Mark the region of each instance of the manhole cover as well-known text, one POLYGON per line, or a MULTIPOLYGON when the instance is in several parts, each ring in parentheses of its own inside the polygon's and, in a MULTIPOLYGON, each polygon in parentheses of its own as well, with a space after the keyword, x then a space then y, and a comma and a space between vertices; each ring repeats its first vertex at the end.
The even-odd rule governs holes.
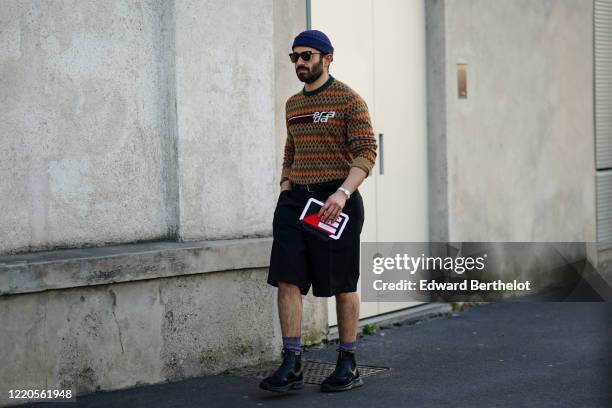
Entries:
MULTIPOLYGON (((320 385, 335 369, 335 363, 330 363, 325 361, 313 360, 304 360, 304 383, 320 385)), ((364 365, 357 364, 360 375, 363 377, 367 377, 376 374, 380 372, 389 370, 389 368, 364 365)), ((242 375, 251 377, 260 378, 262 379, 272 374, 277 369, 275 368, 246 373, 242 373, 242 375)))

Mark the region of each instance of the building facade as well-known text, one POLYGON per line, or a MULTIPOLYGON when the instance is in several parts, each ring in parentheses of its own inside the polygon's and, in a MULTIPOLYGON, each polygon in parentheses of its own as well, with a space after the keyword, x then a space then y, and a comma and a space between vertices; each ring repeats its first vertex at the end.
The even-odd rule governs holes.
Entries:
MULTIPOLYGON (((576 256, 588 256, 601 271, 610 270, 610 250, 605 249, 612 221, 608 153, 612 135, 605 103, 610 94, 609 37, 611 0, 516 0, 498 3, 485 0, 361 0, 307 1, 301 0, 51 1, 3 1, 0 37, 0 211, 0 355, 2 388, 72 388, 81 393, 191 378, 276 358, 282 344, 274 289, 265 283, 285 135, 284 100, 301 89, 287 56, 294 36, 309 25, 329 33, 337 49, 330 72, 359 91, 370 106, 382 155, 361 188, 367 209, 363 241, 542 241, 588 243, 576 256)), ((305 297, 303 336, 306 345, 321 342, 334 322, 327 299, 305 297)), ((368 317, 415 305, 363 305, 368 317)))

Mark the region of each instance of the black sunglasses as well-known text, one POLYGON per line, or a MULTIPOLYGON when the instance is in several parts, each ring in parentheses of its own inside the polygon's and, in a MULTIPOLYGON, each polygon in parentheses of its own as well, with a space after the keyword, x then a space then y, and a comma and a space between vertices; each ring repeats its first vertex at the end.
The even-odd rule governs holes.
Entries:
POLYGON ((300 53, 294 52, 289 54, 290 59, 292 63, 296 63, 299 59, 301 57, 303 61, 308 61, 310 60, 312 55, 315 54, 324 54, 319 52, 320 53, 309 51, 304 51, 300 53))

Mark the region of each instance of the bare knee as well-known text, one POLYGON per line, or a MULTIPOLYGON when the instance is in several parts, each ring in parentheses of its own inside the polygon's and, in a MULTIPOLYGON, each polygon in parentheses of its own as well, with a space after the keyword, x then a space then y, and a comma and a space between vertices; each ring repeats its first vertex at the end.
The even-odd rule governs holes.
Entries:
POLYGON ((357 292, 343 292, 335 295, 336 301, 339 302, 350 302, 354 301, 358 299, 358 295, 357 292))
POLYGON ((291 295, 298 293, 299 295, 300 291, 297 285, 285 282, 278 282, 278 291, 284 294, 291 295))

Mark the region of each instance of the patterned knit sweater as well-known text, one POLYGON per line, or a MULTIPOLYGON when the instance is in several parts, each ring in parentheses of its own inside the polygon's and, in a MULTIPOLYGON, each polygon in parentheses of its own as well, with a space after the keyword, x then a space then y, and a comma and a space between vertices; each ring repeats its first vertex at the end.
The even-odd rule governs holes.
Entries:
POLYGON ((355 91, 345 84, 329 75, 329 79, 322 86, 312 91, 305 90, 290 97, 286 103, 286 115, 287 133, 281 178, 281 183, 287 179, 300 184, 311 184, 347 178, 351 167, 357 167, 364 170, 368 176, 375 163, 377 145, 366 103, 355 91))

